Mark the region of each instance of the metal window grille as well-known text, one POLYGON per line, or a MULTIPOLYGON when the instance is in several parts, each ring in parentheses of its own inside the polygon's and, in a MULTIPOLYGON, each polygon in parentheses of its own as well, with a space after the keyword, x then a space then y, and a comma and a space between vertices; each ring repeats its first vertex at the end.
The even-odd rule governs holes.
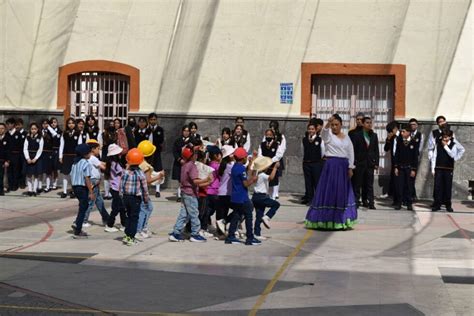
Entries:
POLYGON ((325 121, 334 113, 338 113, 343 120, 343 130, 346 134, 349 129, 355 126, 355 117, 358 112, 362 112, 366 115, 372 117, 374 130, 377 134, 379 140, 380 162, 378 173, 383 175, 390 174, 390 156, 386 155, 383 149, 387 133, 385 127, 387 123, 393 120, 394 90, 394 76, 363 76, 341 75, 312 75, 312 115, 320 118, 325 121))
POLYGON ((128 118, 129 99, 129 89, 130 77, 116 73, 100 72, 84 72, 75 74, 69 76, 69 89, 71 116, 77 118, 84 118, 88 115, 93 115, 98 121, 100 129, 103 129, 105 123, 119 117, 124 127, 128 118))

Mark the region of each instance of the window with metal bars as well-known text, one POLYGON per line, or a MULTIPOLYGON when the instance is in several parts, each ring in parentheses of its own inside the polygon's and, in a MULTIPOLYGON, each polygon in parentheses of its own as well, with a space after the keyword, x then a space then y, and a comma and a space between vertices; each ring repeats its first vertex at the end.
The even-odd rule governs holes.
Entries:
POLYGON ((359 111, 372 118, 374 132, 376 132, 379 140, 380 162, 380 167, 377 174, 390 174, 390 156, 385 154, 383 148, 387 134, 385 127, 387 123, 393 120, 394 98, 394 76, 346 75, 322 75, 312 75, 312 107, 311 112, 313 116, 317 116, 325 121, 334 113, 338 113, 343 120, 343 130, 346 134, 349 129, 355 126, 355 117, 359 111))
POLYGON ((93 115, 98 121, 99 127, 103 130, 105 122, 118 118, 122 121, 122 125, 125 126, 128 116, 130 81, 130 77, 121 74, 106 72, 81 72, 69 76, 69 88, 71 116, 77 118, 84 118, 88 115, 93 115))

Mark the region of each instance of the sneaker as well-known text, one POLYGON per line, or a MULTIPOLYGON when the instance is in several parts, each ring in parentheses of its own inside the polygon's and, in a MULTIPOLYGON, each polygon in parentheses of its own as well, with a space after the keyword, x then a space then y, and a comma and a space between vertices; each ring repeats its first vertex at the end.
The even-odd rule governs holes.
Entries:
POLYGON ((71 237, 74 239, 87 239, 89 235, 86 232, 82 231, 80 233, 76 234, 75 234, 71 237))
POLYGON ((382 194, 381 196, 380 194, 380 198, 384 199, 389 197, 389 195, 387 194, 382 194))
POLYGON ((137 239, 135 238, 126 237, 128 238, 127 240, 124 244, 127 246, 133 246, 138 244, 137 239))
POLYGON ((232 237, 227 237, 225 240, 225 244, 240 244, 242 243, 238 238, 234 237, 230 236, 232 237))
POLYGON ((122 226, 118 229, 123 232, 125 231, 125 227, 123 226, 122 226))
POLYGON ((262 243, 262 242, 254 237, 253 239, 247 239, 245 243, 245 245, 261 245, 262 243))
POLYGON ((223 234, 225 234, 226 230, 226 224, 224 219, 219 219, 221 220, 216 221, 216 225, 218 230, 223 234))
POLYGON ((92 226, 91 225, 89 222, 84 222, 82 227, 84 228, 88 228, 92 226))
POLYGON ((262 221, 264 225, 267 229, 270 229, 270 222, 271 218, 270 220, 269 216, 266 215, 262 217, 262 221))
POLYGON ((150 236, 147 232, 143 231, 139 233, 139 234, 142 239, 146 239, 150 238, 150 236))
POLYGON ((170 233, 172 234, 169 234, 168 240, 172 242, 184 242, 184 239, 182 235, 180 234, 170 233))
POLYGON ((104 231, 107 232, 112 233, 117 232, 120 230, 114 227, 111 227, 105 226, 104 231))
POLYGON ((72 223, 71 227, 74 231, 77 227, 74 221, 73 224, 72 223))
POLYGON ((215 236, 213 234, 208 232, 209 231, 201 230, 200 229, 199 235, 205 238, 210 238, 215 236))
POLYGON ((256 239, 260 241, 264 241, 268 239, 267 237, 263 236, 256 235, 254 236, 255 238, 256 239))
POLYGON ((125 245, 128 241, 129 239, 129 237, 125 235, 122 239, 122 241, 125 245))
POLYGON ((179 196, 176 200, 176 202, 179 202, 177 203, 181 202, 181 198, 179 196))
POLYGON ((135 240, 139 242, 143 242, 143 238, 137 233, 134 238, 135 240))
POLYGON ((192 242, 205 242, 208 240, 202 236, 198 234, 196 235, 191 235, 190 240, 192 242))

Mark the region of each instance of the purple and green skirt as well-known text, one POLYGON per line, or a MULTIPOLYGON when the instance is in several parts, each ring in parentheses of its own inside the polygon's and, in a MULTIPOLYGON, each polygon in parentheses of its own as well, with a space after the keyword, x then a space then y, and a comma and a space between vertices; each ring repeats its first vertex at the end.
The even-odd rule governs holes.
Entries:
POLYGON ((306 228, 326 230, 342 230, 351 228, 355 225, 357 218, 357 209, 354 194, 348 172, 349 163, 347 158, 331 157, 325 163, 310 207, 307 213, 305 223, 306 228))

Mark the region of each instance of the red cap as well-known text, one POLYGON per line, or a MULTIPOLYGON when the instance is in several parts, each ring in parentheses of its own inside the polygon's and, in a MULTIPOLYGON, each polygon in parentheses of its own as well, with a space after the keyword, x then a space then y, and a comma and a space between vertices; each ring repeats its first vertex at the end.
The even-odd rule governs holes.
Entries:
POLYGON ((240 147, 236 149, 233 154, 235 158, 239 160, 244 158, 248 156, 248 155, 245 149, 241 147, 240 147))
POLYGON ((190 147, 185 147, 182 151, 182 155, 181 153, 182 158, 187 159, 185 160, 189 160, 194 154, 194 153, 193 149, 189 148, 190 147))

